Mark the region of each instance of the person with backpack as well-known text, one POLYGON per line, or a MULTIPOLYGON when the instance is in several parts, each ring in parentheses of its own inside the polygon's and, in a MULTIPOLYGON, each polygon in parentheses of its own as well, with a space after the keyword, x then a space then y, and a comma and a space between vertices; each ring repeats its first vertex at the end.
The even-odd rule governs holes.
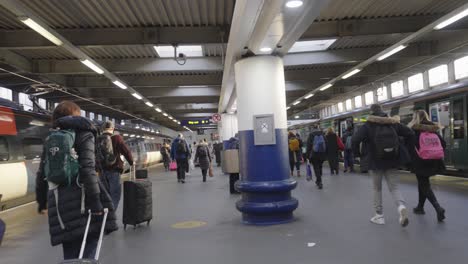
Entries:
POLYGON ((195 156, 194 160, 199 162, 198 163, 202 172, 203 180, 203 182, 206 182, 206 178, 209 168, 210 170, 211 164, 211 156, 209 151, 208 144, 202 140, 200 140, 200 142, 197 147, 195 151, 195 156))
POLYGON ((418 184, 418 204, 413 210, 415 214, 425 215, 424 206, 426 199, 432 204, 437 214, 437 220, 440 222, 444 221, 445 217, 445 209, 441 207, 430 185, 430 177, 443 172, 445 170, 444 157, 444 152, 446 147, 446 143, 438 132, 442 128, 437 124, 431 122, 427 113, 423 110, 414 111, 413 120, 407 125, 413 130, 415 134, 412 140, 412 145, 409 149, 412 157, 411 170, 416 176, 418 184))
POLYGON ((301 149, 302 145, 301 141, 297 137, 291 130, 288 134, 288 142, 289 162, 290 164, 291 176, 295 175, 293 174, 296 167, 297 177, 300 177, 300 165, 302 158, 301 149))
POLYGON ((387 185, 398 208, 399 218, 399 222, 404 228, 409 223, 407 210, 405 201, 399 189, 398 182, 398 176, 396 171, 401 162, 399 155, 400 137, 408 140, 413 137, 413 133, 408 127, 401 125, 398 121, 387 116, 383 111, 380 105, 374 103, 371 107, 371 113, 366 121, 353 136, 352 141, 353 149, 355 156, 360 156, 360 142, 366 142, 368 156, 369 168, 370 173, 373 179, 374 197, 374 203, 375 215, 369 220, 373 223, 383 225, 385 221, 383 213, 382 198, 382 180, 385 178, 387 185))
POLYGON ((323 163, 326 159, 327 151, 327 146, 324 134, 317 125, 313 125, 313 130, 310 134, 307 141, 307 156, 312 164, 316 178, 316 185, 319 189, 323 189, 322 177, 323 171, 323 163))
POLYGON ((105 184, 112 199, 114 205, 114 209, 117 210, 121 197, 122 190, 121 183, 121 175, 123 172, 123 162, 121 159, 121 155, 126 159, 130 166, 134 165, 133 157, 131 152, 120 135, 116 134, 114 136, 115 124, 109 120, 103 123, 102 128, 103 133, 97 137, 97 143, 99 146, 97 154, 100 165, 102 169, 102 180, 105 184))
POLYGON ((327 158, 329 163, 330 169, 332 175, 334 174, 338 175, 339 173, 339 152, 344 150, 344 146, 342 140, 341 142, 341 138, 337 136, 332 127, 329 127, 326 135, 327 149, 327 158))
POLYGON ((163 162, 165 169, 166 172, 169 171, 170 161, 171 163, 170 153, 171 151, 168 143, 166 142, 165 141, 162 147, 161 146, 160 152, 162 156, 163 162))
POLYGON ((348 126, 343 136, 343 141, 345 146, 344 155, 344 172, 354 172, 354 157, 353 155, 352 144, 353 128, 350 126, 348 126))
POLYGON ((188 173, 188 161, 191 157, 190 146, 189 146, 184 138, 183 134, 179 134, 177 138, 173 141, 171 148, 171 158, 172 160, 176 160, 177 166, 177 178, 179 183, 185 183, 185 175, 187 171, 188 173))
POLYGON ((48 213, 49 230, 52 247, 62 244, 64 259, 74 259, 78 257, 84 234, 89 212, 93 215, 84 252, 84 258, 93 258, 97 247, 102 222, 104 207, 109 210, 105 230, 107 234, 118 229, 113 204, 110 196, 96 174, 95 140, 97 136, 97 130, 90 120, 80 116, 80 107, 71 101, 63 101, 55 109, 52 116, 52 128, 45 141, 39 169, 36 178, 36 200, 38 204, 38 213, 43 214, 48 213))

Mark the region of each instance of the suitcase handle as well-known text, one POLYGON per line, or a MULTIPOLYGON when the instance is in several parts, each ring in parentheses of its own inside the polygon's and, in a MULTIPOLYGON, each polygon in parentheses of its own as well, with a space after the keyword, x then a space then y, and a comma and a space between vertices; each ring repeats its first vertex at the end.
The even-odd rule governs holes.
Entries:
POLYGON ((134 163, 131 167, 130 165, 130 181, 135 181, 136 179, 136 166, 134 163))
MULTIPOLYGON (((95 256, 95 260, 98 260, 102 244, 105 229, 105 225, 107 220, 108 212, 109 212, 108 208, 104 208, 104 214, 103 221, 100 232, 97 248, 95 256)), ((86 246, 86 242, 89 231, 91 220, 92 214, 90 209, 88 212, 89 213, 85 230, 85 232, 82 243, 79 255, 79 259, 83 259, 84 250, 86 246)))

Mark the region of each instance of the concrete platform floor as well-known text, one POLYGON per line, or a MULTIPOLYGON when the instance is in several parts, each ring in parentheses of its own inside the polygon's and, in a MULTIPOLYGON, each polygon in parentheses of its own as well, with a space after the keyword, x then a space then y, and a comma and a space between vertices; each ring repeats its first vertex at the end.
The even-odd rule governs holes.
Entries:
MULTIPOLYGON (((435 191, 441 203, 448 210, 446 223, 438 224, 433 209, 427 203, 425 216, 410 214, 410 225, 406 228, 399 227, 397 211, 386 188, 384 192, 384 208, 387 224, 382 227, 368 222, 373 213, 370 176, 358 174, 324 175, 324 190, 317 190, 312 182, 306 182, 304 176, 298 179, 298 187, 293 194, 301 201, 296 213, 296 221, 289 224, 265 227, 245 226, 240 223, 240 215, 235 208, 235 202, 239 197, 228 194, 227 177, 216 170, 216 176, 206 183, 202 183, 199 169, 195 170, 185 184, 178 184, 174 172, 166 173, 159 167, 150 170, 154 191, 154 220, 149 227, 143 226, 136 229, 119 230, 105 238, 101 259, 102 263, 113 263, 202 264, 221 263, 225 264, 244 263, 293 264, 384 263, 466 263, 468 259, 468 211, 467 207, 468 193, 466 189, 447 186, 441 180, 442 186, 436 185, 435 191), (206 222, 204 226, 182 229, 171 226, 184 221, 197 221, 206 222)), ((35 204, 0 214, 1 218, 7 222, 8 228, 4 243, 0 248, 0 264, 33 263, 58 263, 62 255, 61 247, 50 247, 46 217, 35 214, 35 204)), ((417 189, 412 176, 405 173, 402 191, 411 209, 417 202, 417 189)))

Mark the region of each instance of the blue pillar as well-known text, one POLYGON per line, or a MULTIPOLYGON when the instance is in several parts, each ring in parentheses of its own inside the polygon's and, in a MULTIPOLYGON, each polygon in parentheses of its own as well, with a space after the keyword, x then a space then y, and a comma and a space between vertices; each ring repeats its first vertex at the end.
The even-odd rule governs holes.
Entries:
POLYGON ((290 178, 288 150, 286 105, 284 71, 282 59, 274 56, 258 56, 244 59, 236 63, 235 68, 237 100, 237 111, 240 146, 240 170, 241 180, 237 182, 236 187, 242 194, 242 199, 237 202, 236 207, 242 214, 243 223, 257 225, 268 225, 286 223, 293 220, 293 212, 298 206, 298 200, 291 196, 291 191, 296 187, 297 182, 290 178), (276 143, 268 145, 254 145, 254 119, 255 115, 274 115, 274 135, 276 143))

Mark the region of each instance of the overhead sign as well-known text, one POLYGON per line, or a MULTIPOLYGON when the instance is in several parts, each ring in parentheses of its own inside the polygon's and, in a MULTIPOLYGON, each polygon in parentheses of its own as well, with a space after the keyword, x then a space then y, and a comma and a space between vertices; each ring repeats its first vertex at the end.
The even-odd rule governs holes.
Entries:
POLYGON ((213 114, 212 119, 214 123, 217 123, 221 121, 221 115, 216 113, 217 114, 213 114))
POLYGON ((181 123, 182 126, 194 126, 207 125, 211 123, 212 122, 208 119, 196 119, 194 120, 182 120, 181 123))

